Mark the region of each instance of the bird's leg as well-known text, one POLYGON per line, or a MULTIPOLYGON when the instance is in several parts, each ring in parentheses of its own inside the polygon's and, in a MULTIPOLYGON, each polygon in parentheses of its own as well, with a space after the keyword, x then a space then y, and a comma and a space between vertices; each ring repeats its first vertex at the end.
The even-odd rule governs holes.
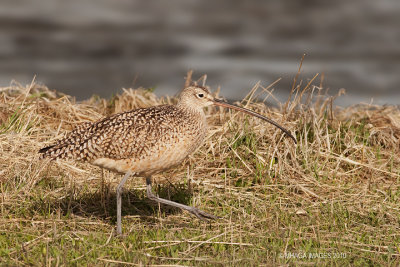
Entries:
POLYGON ((153 194, 152 189, 152 178, 150 177, 146 177, 147 197, 152 200, 157 202, 160 203, 183 209, 193 214, 197 217, 202 220, 213 219, 218 219, 219 217, 209 214, 194 207, 189 206, 172 201, 161 198, 153 194))
POLYGON ((117 234, 120 235, 122 234, 121 215, 121 195, 123 187, 127 180, 131 175, 131 173, 129 170, 125 175, 122 180, 117 187, 117 192, 116 190, 117 196, 117 234))

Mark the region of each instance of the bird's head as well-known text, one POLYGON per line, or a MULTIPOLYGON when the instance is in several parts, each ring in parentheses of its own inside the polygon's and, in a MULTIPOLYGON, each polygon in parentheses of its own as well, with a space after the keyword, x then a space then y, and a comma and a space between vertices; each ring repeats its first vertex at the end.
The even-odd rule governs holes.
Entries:
POLYGON ((206 87, 199 86, 195 84, 185 88, 180 94, 179 103, 195 109, 201 109, 203 108, 214 104, 214 98, 210 92, 206 87))
POLYGON ((195 84, 187 87, 181 92, 178 104, 187 108, 195 110, 202 110, 202 108, 213 105, 224 107, 240 111, 259 118, 272 124, 284 132, 291 138, 297 143, 295 137, 286 129, 274 121, 262 115, 248 109, 237 106, 226 102, 220 99, 215 98, 206 87, 199 86, 195 84))

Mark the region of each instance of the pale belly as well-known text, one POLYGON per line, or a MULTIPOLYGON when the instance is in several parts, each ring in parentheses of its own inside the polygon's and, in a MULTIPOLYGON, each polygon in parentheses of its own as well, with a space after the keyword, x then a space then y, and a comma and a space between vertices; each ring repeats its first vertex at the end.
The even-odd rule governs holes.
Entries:
POLYGON ((148 176, 163 171, 181 163, 185 158, 201 145, 203 136, 199 136, 196 140, 186 140, 176 143, 173 145, 162 145, 160 146, 147 156, 135 158, 121 159, 99 158, 90 163, 109 170, 121 173, 126 173, 129 171, 133 174, 143 176, 148 176))

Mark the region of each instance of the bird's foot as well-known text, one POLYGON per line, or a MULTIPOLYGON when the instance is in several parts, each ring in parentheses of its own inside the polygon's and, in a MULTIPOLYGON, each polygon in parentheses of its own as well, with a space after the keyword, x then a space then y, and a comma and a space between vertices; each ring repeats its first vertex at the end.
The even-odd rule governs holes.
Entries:
POLYGON ((194 207, 190 207, 190 209, 186 209, 193 214, 198 218, 203 221, 214 220, 219 219, 220 217, 207 213, 201 210, 194 207))

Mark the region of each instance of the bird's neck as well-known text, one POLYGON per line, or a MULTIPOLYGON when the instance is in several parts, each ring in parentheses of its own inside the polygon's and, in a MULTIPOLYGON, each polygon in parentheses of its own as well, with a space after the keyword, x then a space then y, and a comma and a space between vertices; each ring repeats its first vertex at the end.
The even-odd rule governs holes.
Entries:
POLYGON ((179 101, 176 105, 178 108, 184 111, 197 116, 204 117, 205 119, 205 114, 203 108, 196 105, 191 105, 187 103, 179 101))
POLYGON ((181 104, 178 102, 176 106, 179 109, 187 116, 192 124, 198 124, 202 126, 200 127, 206 129, 207 127, 206 115, 205 114, 203 108, 193 105, 193 106, 182 104, 181 104))

